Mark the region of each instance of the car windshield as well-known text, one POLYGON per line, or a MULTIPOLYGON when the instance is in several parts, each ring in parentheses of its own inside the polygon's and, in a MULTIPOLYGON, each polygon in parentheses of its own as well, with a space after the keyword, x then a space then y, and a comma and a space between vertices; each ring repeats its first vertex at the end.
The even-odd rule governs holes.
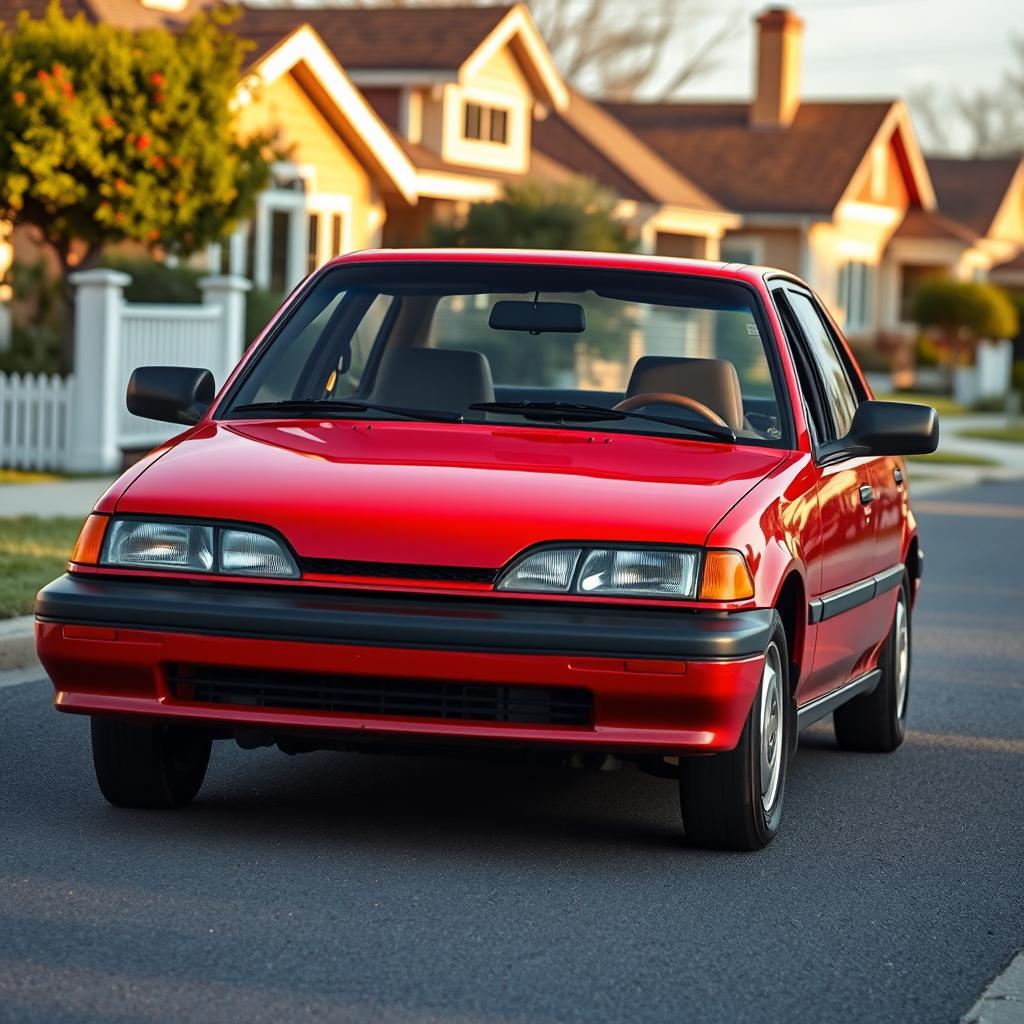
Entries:
POLYGON ((528 264, 408 261, 355 264, 328 269, 309 287, 248 366, 217 414, 230 419, 276 416, 439 420, 455 424, 488 422, 532 430, 547 426, 689 437, 779 447, 787 443, 788 422, 761 307, 753 289, 737 282, 693 275, 528 264))

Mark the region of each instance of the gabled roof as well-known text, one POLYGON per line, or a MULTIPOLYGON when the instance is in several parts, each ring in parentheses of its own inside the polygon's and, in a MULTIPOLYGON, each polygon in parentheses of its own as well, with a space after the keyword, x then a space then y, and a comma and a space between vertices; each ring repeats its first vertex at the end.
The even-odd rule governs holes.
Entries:
POLYGON ((898 238, 933 241, 937 240, 953 241, 965 246, 974 246, 980 239, 969 227, 934 210, 927 210, 917 207, 909 207, 903 220, 892 236, 898 238))
POLYGON ((748 103, 607 103, 604 108, 618 117, 668 162, 727 207, 747 213, 832 214, 894 106, 894 101, 802 101, 792 124, 778 128, 751 128, 748 103))
POLYGON ((624 124, 606 110, 574 91, 570 91, 568 106, 560 113, 553 113, 534 124, 533 147, 551 159, 613 191, 623 199, 677 206, 708 213, 727 213, 722 205, 672 167, 624 124))
POLYGON ((934 186, 939 207, 944 213, 968 226, 980 236, 986 235, 990 230, 1014 178, 1023 163, 1019 156, 994 158, 927 158, 927 166, 934 186))
POLYGON ((461 74, 472 74, 475 65, 501 46, 509 45, 537 95, 558 109, 566 104, 566 91, 549 52, 523 3, 497 6, 448 6, 357 8, 246 8, 231 29, 240 35, 258 40, 283 35, 302 21, 315 29, 339 62, 360 84, 415 75, 455 79, 461 74))
MULTIPOLYGON (((238 89, 237 102, 244 103, 249 100, 249 77, 255 77, 267 85, 286 74, 293 75, 334 129, 365 166, 381 180, 411 203, 416 201, 415 169, 389 129, 354 85, 315 31, 308 24, 302 24, 283 37, 277 37, 270 45, 262 46, 258 56, 251 64, 238 89)), ((259 37, 264 43, 273 37, 259 37)))
POLYGON ((244 36, 277 32, 278 36, 284 35, 302 21, 314 28, 344 67, 352 71, 370 69, 415 69, 457 71, 510 11, 513 5, 498 6, 441 6, 378 8, 246 8, 232 29, 244 36))

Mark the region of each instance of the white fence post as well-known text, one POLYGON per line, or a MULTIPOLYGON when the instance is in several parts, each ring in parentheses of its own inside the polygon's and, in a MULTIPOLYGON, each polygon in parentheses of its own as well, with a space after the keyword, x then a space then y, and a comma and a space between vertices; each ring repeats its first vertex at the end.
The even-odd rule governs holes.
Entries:
POLYGON ((253 287, 249 279, 236 275, 222 275, 201 278, 198 283, 201 290, 204 304, 221 306, 223 320, 222 343, 219 366, 211 366, 219 388, 223 383, 242 355, 247 341, 245 334, 246 306, 246 293, 253 287))
POLYGON ((118 441, 120 409, 124 402, 123 385, 120 363, 122 349, 120 335, 124 289, 131 281, 130 275, 110 269, 95 269, 72 274, 68 280, 76 286, 74 380, 71 396, 71 417, 67 469, 78 472, 111 472, 120 469, 122 457, 118 441))

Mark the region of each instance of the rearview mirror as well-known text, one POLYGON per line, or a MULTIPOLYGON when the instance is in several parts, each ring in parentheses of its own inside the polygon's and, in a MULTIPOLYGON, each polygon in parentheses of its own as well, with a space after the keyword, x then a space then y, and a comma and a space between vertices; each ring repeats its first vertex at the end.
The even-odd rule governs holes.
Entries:
POLYGON ((908 403, 871 400, 861 403, 856 410, 848 435, 843 441, 844 448, 850 453, 883 456, 930 454, 937 449, 939 438, 939 426, 937 412, 929 406, 908 403))
POLYGON ((126 404, 129 412, 141 417, 183 425, 192 425, 198 422, 213 402, 215 395, 215 383, 212 373, 208 369, 171 366, 147 366, 135 369, 132 373, 127 387, 126 404))
POLYGON ((528 332, 533 335, 544 333, 583 333, 586 329, 586 320, 584 308, 576 303, 503 300, 495 303, 490 312, 489 327, 496 330, 528 332))

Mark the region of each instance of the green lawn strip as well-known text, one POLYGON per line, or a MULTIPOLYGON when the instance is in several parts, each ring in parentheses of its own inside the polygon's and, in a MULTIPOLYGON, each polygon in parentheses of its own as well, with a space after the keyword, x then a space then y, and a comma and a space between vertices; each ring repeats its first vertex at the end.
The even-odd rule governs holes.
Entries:
POLYGON ((0 518, 0 619, 31 613, 36 592, 44 585, 62 573, 82 524, 81 518, 43 518, 31 516, 0 518))
POLYGON ((991 467, 1000 465, 1000 461, 987 457, 966 453, 939 451, 928 455, 917 455, 907 456, 907 461, 919 464, 976 466, 991 467))
POLYGON ((44 472, 25 471, 0 468, 0 485, 13 484, 27 484, 46 483, 58 481, 65 478, 56 474, 44 472))
POLYGON ((876 400, 913 403, 931 406, 940 416, 957 416, 969 414, 969 410, 961 404, 946 396, 925 393, 911 392, 895 392, 893 393, 875 395, 876 400))
POLYGON ((1024 443, 1024 423, 1004 428, 973 428, 958 432, 958 436, 974 439, 996 441, 1006 443, 1024 443))

